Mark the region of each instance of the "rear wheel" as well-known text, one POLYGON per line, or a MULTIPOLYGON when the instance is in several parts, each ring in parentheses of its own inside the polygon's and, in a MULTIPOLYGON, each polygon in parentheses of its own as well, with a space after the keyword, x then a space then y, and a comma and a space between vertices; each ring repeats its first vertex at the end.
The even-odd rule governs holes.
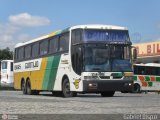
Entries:
POLYGON ((70 84, 68 79, 66 78, 65 78, 62 85, 62 89, 63 97, 75 97, 76 95, 76 93, 75 92, 71 92, 70 89, 70 84))
POLYGON ((23 94, 27 94, 25 81, 23 80, 21 84, 21 89, 23 94))
POLYGON ((33 93, 33 91, 31 89, 31 85, 30 80, 28 80, 26 86, 26 90, 28 95, 32 95, 33 93))
POLYGON ((101 95, 103 97, 113 97, 113 96, 115 92, 116 91, 110 91, 106 92, 102 92, 101 95))

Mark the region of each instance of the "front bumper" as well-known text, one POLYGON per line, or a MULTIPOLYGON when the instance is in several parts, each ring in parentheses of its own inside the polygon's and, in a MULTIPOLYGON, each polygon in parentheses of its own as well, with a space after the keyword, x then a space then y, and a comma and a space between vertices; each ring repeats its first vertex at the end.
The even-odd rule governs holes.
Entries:
POLYGON ((87 93, 93 92, 96 93, 108 91, 125 91, 129 92, 133 90, 133 81, 131 80, 83 80, 83 91, 87 93))

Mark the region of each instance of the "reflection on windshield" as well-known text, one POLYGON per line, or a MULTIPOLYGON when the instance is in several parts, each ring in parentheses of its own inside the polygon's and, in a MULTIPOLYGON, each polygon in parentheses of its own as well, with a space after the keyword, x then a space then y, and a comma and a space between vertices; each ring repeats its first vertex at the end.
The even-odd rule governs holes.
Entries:
POLYGON ((96 70, 94 71, 99 70, 109 70, 110 66, 109 68, 109 57, 108 52, 109 54, 109 50, 106 46, 106 48, 96 48, 88 47, 87 49, 86 47, 85 54, 85 69, 86 71, 90 71, 94 70, 92 71, 96 70))
POLYGON ((129 46, 117 45, 110 45, 110 51, 111 49, 110 55, 111 59, 115 59, 113 58, 118 59, 124 59, 129 60, 130 58, 130 50, 129 46))
POLYGON ((109 46, 89 47, 85 47, 84 64, 85 71, 132 71, 131 68, 131 64, 129 60, 129 51, 127 51, 126 47, 122 46, 111 45, 109 46))

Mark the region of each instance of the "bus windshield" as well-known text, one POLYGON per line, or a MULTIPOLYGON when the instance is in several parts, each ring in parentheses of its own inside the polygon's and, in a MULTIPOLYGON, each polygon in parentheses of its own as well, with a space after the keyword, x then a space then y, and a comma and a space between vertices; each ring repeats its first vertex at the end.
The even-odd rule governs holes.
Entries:
POLYGON ((7 69, 7 62, 2 62, 2 67, 1 68, 3 69, 7 69))
POLYGON ((130 58, 130 53, 127 51, 126 51, 128 47, 120 45, 108 45, 106 46, 87 46, 85 47, 84 60, 84 67, 85 71, 118 71, 132 71, 131 67, 130 58))

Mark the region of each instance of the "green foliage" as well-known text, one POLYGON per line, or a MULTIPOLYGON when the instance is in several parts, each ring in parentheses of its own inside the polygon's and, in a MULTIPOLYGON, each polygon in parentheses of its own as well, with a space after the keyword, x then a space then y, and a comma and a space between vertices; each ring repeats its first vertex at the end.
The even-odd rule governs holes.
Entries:
POLYGON ((8 47, 4 49, 0 49, 0 61, 3 60, 13 60, 13 51, 10 51, 10 49, 8 47))

